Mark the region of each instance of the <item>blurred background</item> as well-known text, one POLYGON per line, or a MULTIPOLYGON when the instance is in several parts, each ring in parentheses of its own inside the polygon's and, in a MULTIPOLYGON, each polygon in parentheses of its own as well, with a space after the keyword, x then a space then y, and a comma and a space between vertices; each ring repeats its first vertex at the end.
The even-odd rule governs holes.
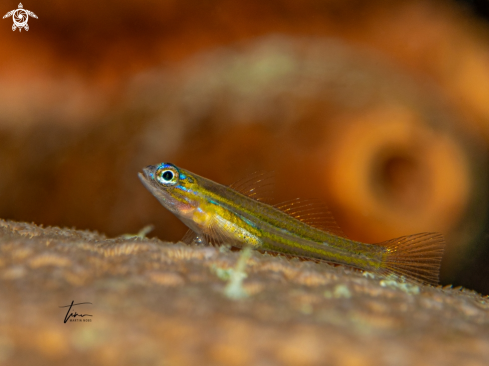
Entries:
MULTIPOLYGON (((147 165, 167 161, 227 185, 257 170, 275 171, 275 202, 299 197, 325 200, 348 237, 371 243, 424 231, 440 231, 446 235, 447 247, 442 269, 441 283, 461 285, 489 294, 488 164, 489 124, 489 7, 487 1, 432 1, 282 0, 237 2, 224 0, 187 2, 170 0, 66 1, 23 2, 24 8, 33 11, 39 19, 29 18, 29 31, 12 31, 12 18, 2 19, 0 30, 0 218, 101 231, 111 236, 136 232, 149 223, 155 225, 154 235, 165 240, 179 240, 187 229, 158 203, 138 181, 137 172, 147 165)), ((2 1, 3 14, 18 7, 17 1, 2 1)))

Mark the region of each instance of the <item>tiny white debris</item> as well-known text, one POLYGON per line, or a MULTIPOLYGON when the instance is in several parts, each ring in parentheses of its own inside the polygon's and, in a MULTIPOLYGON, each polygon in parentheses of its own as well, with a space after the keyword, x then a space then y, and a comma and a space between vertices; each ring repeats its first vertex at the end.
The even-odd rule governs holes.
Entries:
POLYGON ((407 293, 415 294, 419 294, 420 292, 420 288, 416 285, 405 282, 400 282, 393 280, 381 280, 379 284, 383 287, 388 287, 392 288, 399 289, 407 293))

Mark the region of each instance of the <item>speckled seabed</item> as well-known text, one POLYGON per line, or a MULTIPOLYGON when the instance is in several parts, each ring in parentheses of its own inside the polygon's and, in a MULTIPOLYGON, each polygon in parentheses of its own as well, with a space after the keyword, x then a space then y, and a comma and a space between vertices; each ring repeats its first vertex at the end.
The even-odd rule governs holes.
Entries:
POLYGON ((57 228, 44 228, 31 224, 0 220, 0 364, 11 365, 337 365, 486 365, 489 358, 489 299, 471 291, 403 283, 391 278, 377 277, 343 267, 295 260, 253 252, 247 260, 243 290, 249 296, 236 300, 225 296, 226 280, 232 273, 241 253, 212 247, 201 247, 150 239, 109 239, 97 233, 57 228), (91 302, 71 310, 91 314, 90 321, 63 322, 70 302, 91 302))

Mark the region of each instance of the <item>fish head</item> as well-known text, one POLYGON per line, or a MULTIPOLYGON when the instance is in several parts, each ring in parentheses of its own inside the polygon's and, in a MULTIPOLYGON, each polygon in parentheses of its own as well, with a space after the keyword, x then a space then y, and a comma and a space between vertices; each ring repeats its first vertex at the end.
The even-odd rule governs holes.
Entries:
POLYGON ((196 179, 188 172, 169 163, 162 163, 158 165, 150 165, 143 169, 143 173, 139 173, 138 176, 147 189, 156 197, 163 206, 176 215, 183 219, 192 217, 193 213, 198 206, 199 199, 198 196, 198 189, 196 179))

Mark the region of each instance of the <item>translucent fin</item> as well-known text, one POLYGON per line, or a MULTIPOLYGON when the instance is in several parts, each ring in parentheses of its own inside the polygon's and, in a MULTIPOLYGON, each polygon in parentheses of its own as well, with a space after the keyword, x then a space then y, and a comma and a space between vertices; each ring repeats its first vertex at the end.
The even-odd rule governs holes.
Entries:
POLYGON ((217 225, 210 225, 206 230, 205 235, 211 245, 216 246, 221 246, 221 245, 241 247, 242 243, 234 238, 225 231, 221 230, 217 225))
POLYGON ((213 225, 207 228, 207 232, 204 234, 208 240, 209 243, 214 246, 219 246, 224 244, 228 244, 225 237, 220 230, 219 230, 213 225))
POLYGON ((387 247, 386 256, 383 261, 383 269, 386 274, 393 273, 419 282, 423 282, 436 285, 438 284, 440 267, 445 245, 443 235, 439 233, 422 233, 413 235, 396 238, 380 243, 379 245, 387 247))
POLYGON ((329 209, 322 201, 313 199, 301 199, 297 198, 292 200, 283 202, 273 206, 298 220, 318 229, 343 237, 347 237, 338 225, 329 209))
POLYGON ((246 196, 261 202, 270 203, 270 201, 273 197, 274 185, 274 172, 257 171, 250 174, 246 177, 242 179, 231 184, 229 187, 233 189, 246 196))
POLYGON ((190 228, 185 234, 181 240, 183 242, 187 244, 192 244, 207 245, 208 243, 206 239, 202 236, 200 236, 192 230, 190 228))

